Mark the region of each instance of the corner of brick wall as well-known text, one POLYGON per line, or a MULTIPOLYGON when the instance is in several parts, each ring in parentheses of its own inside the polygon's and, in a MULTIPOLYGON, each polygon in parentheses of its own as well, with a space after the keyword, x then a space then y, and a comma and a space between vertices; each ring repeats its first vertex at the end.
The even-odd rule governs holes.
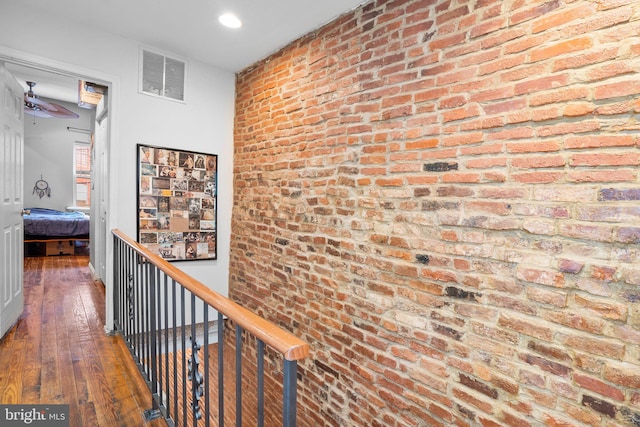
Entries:
POLYGON ((619 426, 640 426, 640 185, 638 181, 640 120, 640 7, 637 1, 613 0, 587 1, 467 1, 371 1, 237 75, 230 297, 310 342, 313 353, 300 366, 298 419, 301 426, 619 426))

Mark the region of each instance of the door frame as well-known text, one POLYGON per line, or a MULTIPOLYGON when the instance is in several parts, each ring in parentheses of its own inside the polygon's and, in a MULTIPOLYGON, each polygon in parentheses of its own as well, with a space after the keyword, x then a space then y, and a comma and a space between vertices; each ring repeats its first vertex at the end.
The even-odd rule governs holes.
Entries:
MULTIPOLYGON (((0 45, 0 61, 28 67, 43 71, 91 81, 108 87, 107 107, 109 112, 108 131, 108 177, 118 177, 117 162, 113 161, 115 152, 113 141, 118 121, 117 110, 113 107, 118 104, 118 98, 120 82, 117 76, 99 71, 59 61, 49 58, 34 55, 0 45)), ((105 285, 105 323, 104 328, 106 333, 110 333, 114 330, 113 315, 113 240, 106 236, 101 236, 105 239, 106 249, 103 262, 106 267, 106 276, 103 280, 105 285)), ((115 182, 103 182, 99 181, 95 185, 106 186, 107 192, 106 228, 108 234, 110 230, 116 228, 117 220, 117 209, 113 208, 113 201, 117 200, 116 187, 115 182)))

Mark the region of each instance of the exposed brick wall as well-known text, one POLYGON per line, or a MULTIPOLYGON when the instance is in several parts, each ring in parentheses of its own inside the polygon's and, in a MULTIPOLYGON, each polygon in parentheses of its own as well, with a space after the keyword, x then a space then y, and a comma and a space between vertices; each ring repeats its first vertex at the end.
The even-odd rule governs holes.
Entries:
POLYGON ((640 426, 640 116, 640 1, 506 0, 403 0, 370 2, 237 75, 237 84, 230 296, 310 342, 312 356, 301 365, 299 420, 302 426, 640 426))

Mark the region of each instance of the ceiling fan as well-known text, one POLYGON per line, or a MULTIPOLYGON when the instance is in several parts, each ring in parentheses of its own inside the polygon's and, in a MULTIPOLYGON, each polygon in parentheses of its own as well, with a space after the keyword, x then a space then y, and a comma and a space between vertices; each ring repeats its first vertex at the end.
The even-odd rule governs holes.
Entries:
POLYGON ((79 117, 79 115, 58 104, 48 102, 41 99, 33 93, 33 88, 37 83, 30 81, 26 81, 26 83, 29 87, 29 91, 24 94, 24 105, 25 113, 27 113, 34 116, 46 118, 65 118, 70 119, 79 117))

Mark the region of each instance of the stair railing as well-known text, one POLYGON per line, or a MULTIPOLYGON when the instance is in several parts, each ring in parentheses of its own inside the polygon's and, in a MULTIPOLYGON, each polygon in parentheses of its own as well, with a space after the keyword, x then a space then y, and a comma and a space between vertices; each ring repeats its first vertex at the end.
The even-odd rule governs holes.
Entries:
POLYGON ((281 420, 284 427, 296 427, 297 377, 297 363, 309 355, 309 345, 285 330, 271 323, 205 286, 118 230, 113 230, 114 243, 114 323, 116 332, 121 335, 149 388, 153 398, 153 407, 144 414, 147 419, 163 416, 171 426, 208 426, 217 421, 218 426, 224 427, 227 396, 234 393, 225 389, 225 374, 232 365, 235 369, 235 405, 227 419, 235 417, 235 426, 249 425, 248 420, 263 427, 268 413, 268 425, 274 425, 274 419, 281 420), (282 394, 281 412, 265 406, 265 351, 269 352, 268 356, 282 359, 282 375, 276 372, 268 378, 282 378, 282 383, 270 386, 268 404, 273 405, 273 389, 282 394), (247 357, 247 347, 255 360, 255 378, 243 369, 243 362, 247 357), (245 393, 251 395, 256 414, 248 414, 242 398, 245 393), (235 347, 235 361, 225 357, 225 341, 231 341, 231 347, 235 347), (210 347, 217 342, 217 359, 210 356, 210 347), (217 410, 212 409, 212 399, 217 400, 217 410), (247 390, 244 385, 251 384, 256 390, 247 390))

